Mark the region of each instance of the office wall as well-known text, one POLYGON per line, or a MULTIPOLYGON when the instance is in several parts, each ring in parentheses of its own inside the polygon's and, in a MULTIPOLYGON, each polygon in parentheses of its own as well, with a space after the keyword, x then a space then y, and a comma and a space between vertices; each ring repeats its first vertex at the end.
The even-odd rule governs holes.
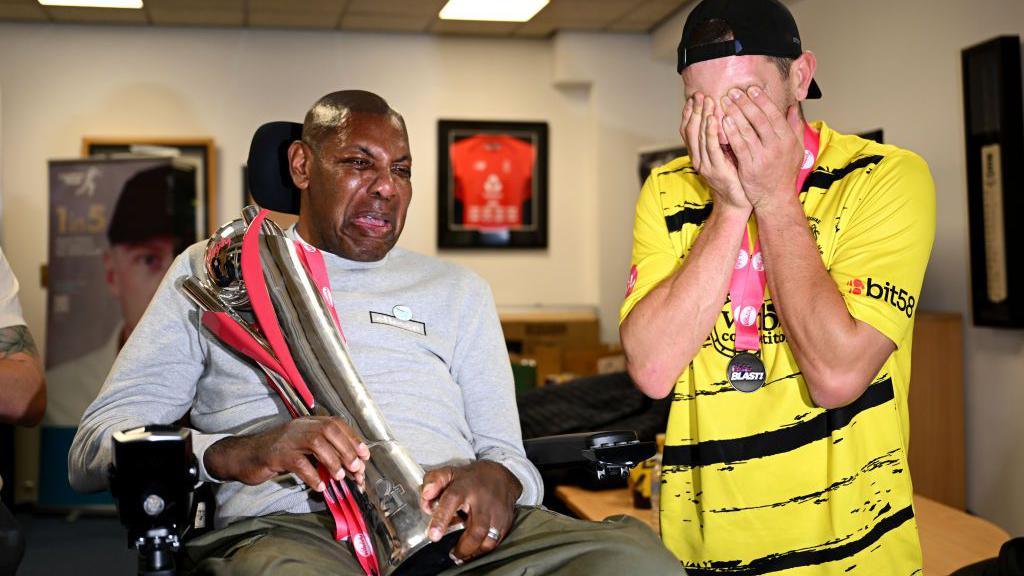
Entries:
MULTIPOLYGON (((39 288, 38 269, 46 253, 46 159, 77 157, 83 135, 211 136, 219 147, 219 221, 235 216, 241 202, 241 167, 253 128, 267 119, 299 119, 317 96, 346 86, 378 91, 406 116, 412 139, 415 195, 401 245, 433 255, 435 250, 436 122, 439 118, 545 120, 551 123, 550 248, 536 251, 441 254, 476 269, 493 285, 499 305, 601 303, 600 272, 606 264, 624 278, 629 238, 617 238, 615 250, 606 249, 599 221, 612 199, 617 210, 630 211, 638 186, 633 176, 636 147, 674 140, 676 78, 667 63, 653 61, 647 36, 574 34, 567 40, 530 41, 293 31, 52 26, 4 24, 0 26, 0 86, 4 90, 3 133, 4 244, 23 285, 22 299, 31 328, 43 339, 45 292, 39 288), (572 82, 555 83, 563 60, 574 61, 572 82)), ((622 218, 618 235, 627 234, 629 218, 622 218)), ((612 317, 605 334, 615 336, 612 317)))

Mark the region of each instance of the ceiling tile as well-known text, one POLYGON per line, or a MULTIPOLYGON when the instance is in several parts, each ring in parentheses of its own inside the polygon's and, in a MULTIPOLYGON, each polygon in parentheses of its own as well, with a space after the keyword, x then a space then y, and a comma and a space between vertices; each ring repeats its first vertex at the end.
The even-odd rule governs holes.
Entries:
POLYGON ((554 33, 556 29, 554 22, 550 19, 546 19, 534 18, 518 27, 515 31, 516 36, 537 37, 547 37, 554 33))
POLYGON ((302 12, 308 10, 321 12, 325 12, 344 9, 348 5, 348 0, 248 0, 248 7, 251 12, 259 11, 278 12, 302 12))
POLYGON ((248 19, 248 25, 259 27, 290 27, 332 29, 336 27, 344 10, 348 4, 348 0, 249 0, 248 5, 249 12, 248 19))
POLYGON ((592 30, 600 30, 605 28, 613 21, 606 18, 591 17, 584 15, 579 15, 571 17, 559 18, 551 21, 551 24, 557 29, 592 30))
POLYGON ((563 19, 577 19, 581 18, 594 19, 603 19, 608 23, 629 13, 633 7, 640 4, 645 0, 553 0, 535 17, 546 18, 552 18, 557 22, 563 19))
POLYGON ((263 10, 257 11, 250 10, 248 25, 255 27, 287 27, 332 29, 337 26, 341 13, 340 9, 334 10, 276 11, 263 10))
POLYGON ((682 5, 686 4, 688 0, 648 0, 609 26, 608 31, 646 32, 660 24, 673 15, 682 5))
POLYGON ((91 8, 51 7, 44 8, 54 22, 100 23, 148 24, 145 11, 138 9, 113 9, 91 8))
POLYGON ((33 2, 32 4, 19 4, 0 2, 0 20, 35 21, 44 21, 48 20, 47 15, 39 5, 33 2))
POLYGON ((366 14, 429 15, 436 16, 447 0, 351 0, 347 12, 366 14))
POLYGON ((446 20, 436 19, 430 29, 431 32, 445 34, 473 35, 496 36, 509 36, 523 25, 517 22, 466 21, 458 20, 446 20))
POLYGON ((343 17, 340 28, 347 30, 392 32, 425 32, 433 21, 435 17, 428 15, 393 15, 363 14, 347 12, 343 17))
POLYGON ((244 0, 144 0, 145 9, 148 13, 152 24, 173 26, 184 25, 211 26, 227 26, 234 27, 244 25, 244 0))
POLYGON ((149 10, 151 23, 158 25, 175 26, 183 25, 240 27, 244 25, 244 13, 241 9, 237 10, 219 9, 171 10, 153 8, 149 10))
POLYGON ((240 10, 244 9, 245 4, 244 0, 144 0, 144 8, 149 10, 158 9, 165 11, 175 11, 182 12, 196 10, 240 10))

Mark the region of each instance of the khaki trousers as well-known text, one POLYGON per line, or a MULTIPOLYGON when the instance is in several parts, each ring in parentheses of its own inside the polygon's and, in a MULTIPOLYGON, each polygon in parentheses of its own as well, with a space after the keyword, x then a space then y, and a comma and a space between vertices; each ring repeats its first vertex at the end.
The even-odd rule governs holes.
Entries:
MULTIPOLYGON (((616 576, 637 575, 652 576, 684 574, 680 564, 648 527, 634 518, 623 516, 612 517, 602 522, 577 520, 542 508, 518 507, 512 530, 494 551, 464 564, 444 571, 441 576, 481 575, 508 576, 616 576)), ((244 520, 194 539, 185 546, 189 573, 197 575, 234 576, 266 575, 311 576, 363 576, 362 570, 350 551, 348 542, 335 542, 331 535, 332 522, 325 512, 302 514, 279 514, 244 520)))

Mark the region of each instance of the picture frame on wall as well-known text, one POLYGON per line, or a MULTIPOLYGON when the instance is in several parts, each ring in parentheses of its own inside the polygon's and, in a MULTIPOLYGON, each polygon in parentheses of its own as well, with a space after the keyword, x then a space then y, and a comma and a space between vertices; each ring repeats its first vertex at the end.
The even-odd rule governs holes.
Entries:
POLYGON ((213 138, 197 137, 161 137, 85 136, 82 140, 82 155, 86 157, 126 158, 141 157, 173 157, 178 161, 195 167, 197 176, 196 197, 196 215, 201 220, 196 228, 205 232, 206 236, 212 235, 221 224, 217 207, 216 162, 216 150, 213 138))
POLYGON ((639 180, 641 187, 646 181, 653 170, 666 164, 679 157, 686 156, 688 152, 686 147, 678 144, 663 145, 646 148, 639 151, 638 160, 638 170, 639 180))
POLYGON ((885 144, 884 134, 884 130, 881 128, 873 130, 864 132, 858 134, 859 137, 869 140, 873 141, 879 144, 885 144))
POLYGON ((172 154, 127 154, 111 153, 70 160, 49 160, 48 244, 46 276, 46 362, 47 408, 39 438, 39 473, 35 502, 42 509, 60 510, 84 507, 114 507, 109 494, 79 494, 68 483, 68 455, 79 421, 99 391, 124 342, 128 340, 176 257, 191 245, 209 236, 203 224, 207 221, 205 204, 199 201, 200 178, 197 163, 172 154))
POLYGON ((548 241, 548 160, 549 132, 547 122, 486 121, 468 120, 439 120, 438 130, 438 247, 444 249, 546 249, 548 241))
POLYGON ((1024 329, 1024 277, 1015 248, 1016 221, 1024 208, 1020 191, 1024 184, 1019 168, 1024 152, 1024 89, 1021 36, 1013 35, 996 37, 962 50, 962 84, 964 112, 965 164, 966 170, 972 317, 975 326, 1024 329))

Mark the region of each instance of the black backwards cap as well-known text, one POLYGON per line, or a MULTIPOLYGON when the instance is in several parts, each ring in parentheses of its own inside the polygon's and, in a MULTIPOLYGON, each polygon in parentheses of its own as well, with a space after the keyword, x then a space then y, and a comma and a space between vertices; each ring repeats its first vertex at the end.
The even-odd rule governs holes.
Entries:
POLYGON ((195 207, 196 197, 195 170, 190 167, 182 167, 169 164, 148 169, 139 172, 126 181, 115 205, 107 232, 108 240, 111 245, 143 242, 156 237, 169 237, 174 240, 176 253, 196 241, 195 207))
MULTIPOLYGON (((687 17, 678 49, 677 73, 681 73, 689 65, 703 61, 737 55, 759 55, 790 58, 798 58, 803 52, 799 31, 792 14, 779 0, 702 0, 687 17), (730 27, 734 39, 694 46, 693 36, 700 25, 713 20, 722 21, 730 27)), ((821 98, 821 90, 813 78, 806 98, 812 99, 821 98)))

